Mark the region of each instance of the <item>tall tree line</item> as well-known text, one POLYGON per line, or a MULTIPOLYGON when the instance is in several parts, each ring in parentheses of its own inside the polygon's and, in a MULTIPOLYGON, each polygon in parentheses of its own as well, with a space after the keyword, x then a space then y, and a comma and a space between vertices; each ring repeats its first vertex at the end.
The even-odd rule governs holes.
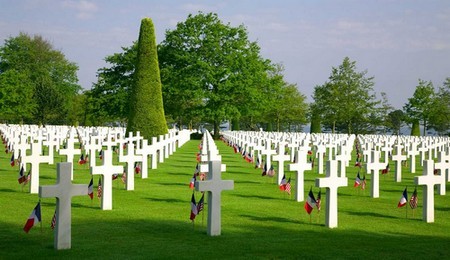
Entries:
MULTIPOLYGON (((157 47, 165 115, 169 125, 196 128, 205 123, 217 132, 221 123, 230 122, 233 129, 287 131, 300 131, 305 123, 311 122, 311 132, 378 133, 399 133, 403 124, 414 126, 415 134, 426 134, 431 128, 442 134, 447 134, 450 128, 450 78, 446 78, 441 86, 435 87, 431 81, 419 80, 413 95, 401 109, 396 109, 391 106, 385 93, 376 94, 373 89, 375 79, 365 70, 359 72, 355 62, 346 57, 340 65, 331 68, 330 76, 324 84, 314 87, 313 102, 307 105, 306 98, 295 84, 287 83, 283 76, 283 66, 262 57, 258 43, 249 40, 247 30, 244 25, 234 27, 221 21, 215 13, 190 15, 173 30, 167 30, 165 39, 157 47)), ((18 36, 8 38, 0 48, 0 121, 13 123, 102 125, 109 124, 126 125, 130 107, 130 92, 135 83, 137 55, 137 43, 122 48, 122 52, 109 55, 104 60, 109 64, 97 71, 98 79, 89 90, 81 91, 76 74, 78 67, 39 35, 31 36, 21 32, 18 36)))

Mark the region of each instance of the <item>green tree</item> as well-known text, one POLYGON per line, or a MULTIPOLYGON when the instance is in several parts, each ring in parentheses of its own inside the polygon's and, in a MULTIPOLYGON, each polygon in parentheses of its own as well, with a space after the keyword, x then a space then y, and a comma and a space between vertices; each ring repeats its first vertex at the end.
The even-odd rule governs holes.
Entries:
POLYGON ((260 102, 264 105, 261 108, 264 115, 263 120, 276 131, 279 132, 283 130, 291 131, 291 126, 301 126, 306 123, 306 115, 308 107, 305 101, 306 97, 299 92, 296 85, 287 83, 282 75, 283 67, 280 65, 274 65, 274 69, 269 74, 269 79, 267 82, 266 87, 262 89, 261 93, 263 93, 262 97, 265 99, 260 102))
POLYGON ((424 129, 423 134, 425 136, 428 129, 428 124, 433 111, 432 107, 434 102, 435 94, 433 85, 431 81, 427 82, 419 79, 419 84, 416 88, 414 93, 412 97, 408 99, 408 103, 405 104, 403 108, 405 112, 408 122, 422 124, 424 129))
POLYGON ((337 127, 350 134, 353 132, 359 133, 366 129, 370 114, 378 103, 375 99, 373 92, 373 77, 366 77, 367 71, 359 72, 356 71, 356 62, 351 61, 347 56, 339 67, 333 67, 329 80, 323 85, 315 87, 313 97, 317 107, 318 112, 320 113, 322 122, 331 129, 334 134, 337 127))
POLYGON ((431 115, 429 121, 431 127, 441 134, 446 134, 450 128, 450 78, 446 78, 446 79, 442 87, 440 87, 433 100, 431 108, 431 115))
POLYGON ((256 99, 253 95, 257 93, 254 89, 261 81, 269 63, 260 57, 258 44, 248 41, 247 31, 244 26, 233 27, 220 21, 217 15, 212 13, 206 14, 200 13, 196 15, 189 15, 185 22, 177 24, 176 29, 166 31, 166 39, 160 44, 159 49, 161 64, 161 69, 164 91, 164 97, 170 107, 169 111, 179 122, 188 121, 197 116, 214 124, 214 137, 218 137, 220 123, 224 120, 238 119, 244 116, 256 99))
MULTIPOLYGON (((28 118, 31 110, 33 113, 32 123, 67 123, 66 118, 73 98, 81 88, 77 83, 78 80, 76 74, 78 68, 76 64, 68 61, 62 52, 55 50, 51 44, 40 36, 36 35, 32 37, 24 33, 20 33, 18 37, 12 37, 5 40, 5 44, 0 49, 0 75, 9 79, 2 82, 9 85, 4 87, 18 91, 23 86, 16 80, 11 79, 18 77, 25 83, 25 98, 29 94, 29 84, 33 93, 31 102, 23 102, 20 105, 25 107, 20 109, 12 108, 8 108, 25 114, 17 114, 17 118, 28 118), (4 76, 3 74, 10 71, 14 71, 4 76)), ((8 105, 14 105, 14 102, 8 105)))
POLYGON ((96 122, 103 124, 109 122, 118 122, 125 124, 129 115, 129 102, 131 90, 134 83, 134 75, 137 57, 137 43, 135 43, 131 46, 122 48, 123 52, 114 54, 106 57, 105 60, 111 66, 100 68, 97 73, 98 75, 98 80, 93 86, 89 94, 90 98, 89 100, 91 109, 90 114, 94 117, 96 122))
POLYGON ((168 132, 166 121, 164 114, 160 76, 160 72, 158 62, 157 50, 155 34, 153 22, 150 18, 144 18, 141 22, 138 44, 136 70, 134 76, 134 83, 132 89, 129 105, 130 114, 128 118, 127 129, 127 133, 140 131, 143 137, 147 139, 164 134, 168 132))
POLYGON ((310 133, 322 133, 321 122, 320 115, 317 108, 315 103, 314 103, 310 105, 310 107, 309 116, 311 124, 310 127, 310 133))
POLYGON ((35 109, 35 103, 33 100, 33 84, 25 74, 15 70, 8 70, 0 74, 0 119, 5 120, 10 123, 20 123, 24 122, 26 123, 31 122, 35 109))
POLYGON ((404 119, 404 114, 402 110, 397 109, 389 113, 388 116, 387 126, 388 128, 393 130, 394 133, 398 135, 400 133, 400 129, 403 123, 404 119))

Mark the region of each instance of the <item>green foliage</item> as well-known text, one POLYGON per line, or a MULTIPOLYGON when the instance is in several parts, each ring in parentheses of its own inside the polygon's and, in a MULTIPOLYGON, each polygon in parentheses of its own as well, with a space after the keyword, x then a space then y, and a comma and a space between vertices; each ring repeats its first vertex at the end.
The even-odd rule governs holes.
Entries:
POLYGON ((261 93, 263 93, 264 100, 261 100, 262 107, 260 108, 264 116, 261 121, 274 123, 273 130, 279 132, 283 130, 291 131, 291 126, 296 125, 302 125, 306 123, 306 115, 308 107, 305 101, 306 97, 298 91, 297 85, 289 84, 284 80, 282 73, 283 69, 281 65, 275 65, 271 71, 270 71, 267 83, 261 87, 261 93))
POLYGON ((431 108, 431 114, 429 119, 430 127, 431 127, 441 134, 445 134, 449 131, 450 127, 450 78, 446 78, 446 80, 443 85, 436 94, 433 100, 431 108))
POLYGON ((310 129, 310 133, 322 133, 321 124, 320 114, 318 113, 316 109, 315 104, 312 104, 310 107, 310 123, 311 121, 310 129))
POLYGON ((402 110, 394 110, 388 114, 388 128, 392 129, 394 133, 398 135, 400 133, 400 129, 404 121, 404 118, 405 116, 402 110))
POLYGON ((403 108, 408 122, 416 123, 417 122, 422 124, 424 128, 423 135, 426 135, 428 128, 428 123, 433 111, 432 109, 433 101, 435 96, 434 89, 433 85, 431 81, 427 82, 419 79, 419 84, 416 88, 412 98, 408 98, 408 102, 403 108))
POLYGON ((0 109, 2 109, 1 113, 9 119, 12 111, 19 113, 11 120, 15 121, 23 119, 35 123, 48 123, 57 124, 68 123, 66 120, 73 98, 81 88, 77 83, 78 80, 76 74, 78 69, 77 64, 67 61, 63 53, 54 49, 51 44, 38 35, 31 37, 26 34, 22 33, 15 37, 11 37, 5 40, 4 46, 0 47, 0 76, 2 79, 2 88, 9 92, 16 91, 24 97, 23 102, 18 105, 17 97, 11 96, 9 101, 5 101, 6 105, 0 109), (32 90, 32 100, 29 95, 32 90), (20 90, 23 84, 24 90, 20 90))
POLYGON ((16 70, 8 70, 0 74, 0 118, 11 123, 31 122, 36 105, 33 101, 33 86, 27 75, 16 70))
POLYGON ((411 132, 411 136, 420 136, 420 126, 419 121, 415 121, 412 123, 411 132))
POLYGON ((168 132, 164 111, 161 88, 160 73, 159 69, 155 34, 153 22, 150 18, 144 18, 141 22, 138 45, 136 68, 134 76, 134 83, 131 94, 129 105, 129 114, 127 126, 127 133, 140 131, 141 135, 147 139, 164 134, 168 132))
POLYGON ((313 97, 318 110, 321 116, 322 123, 331 129, 334 134, 337 127, 344 132, 351 133, 358 133, 367 128, 367 124, 370 116, 378 102, 376 101, 373 93, 373 77, 366 78, 366 71, 362 72, 356 72, 356 62, 351 61, 347 56, 339 67, 333 67, 329 80, 323 85, 315 87, 313 97))
POLYGON ((105 67, 98 70, 98 80, 93 86, 89 94, 90 98, 90 113, 95 120, 101 124, 108 122, 120 122, 125 123, 129 115, 129 102, 131 90, 134 83, 134 75, 137 57, 137 43, 135 43, 131 46, 126 48, 122 48, 123 53, 116 53, 105 58, 105 60, 111 67, 105 67))
POLYGON ((265 77, 268 62, 260 57, 259 48, 256 42, 252 42, 248 40, 247 32, 244 26, 233 27, 220 21, 217 15, 212 13, 206 14, 200 13, 196 15, 189 15, 185 22, 177 24, 176 29, 166 31, 166 37, 159 47, 164 98, 169 113, 180 122, 193 120, 197 117, 214 124, 215 136, 219 134, 219 126, 222 121, 228 119, 245 117, 251 113, 252 106, 260 100, 256 88, 265 77))

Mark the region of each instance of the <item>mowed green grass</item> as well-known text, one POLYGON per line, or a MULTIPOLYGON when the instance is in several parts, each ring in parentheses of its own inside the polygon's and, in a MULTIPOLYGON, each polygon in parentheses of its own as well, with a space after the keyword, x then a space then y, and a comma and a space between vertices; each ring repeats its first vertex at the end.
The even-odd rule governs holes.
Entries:
MULTIPOLYGON (((145 180, 136 175, 134 191, 126 191, 120 179, 113 181, 113 210, 101 211, 97 197, 92 202, 88 196, 74 197, 72 201, 72 249, 56 251, 53 247, 53 232, 49 226, 55 207, 55 198, 42 198, 42 230, 39 226, 31 229, 28 235, 22 229, 28 217, 39 199, 37 195, 23 191, 17 181, 18 167, 12 168, 9 164, 10 154, 0 153, 0 259, 58 258, 71 259, 125 259, 134 258, 157 259, 325 259, 433 259, 448 258, 448 248, 450 244, 450 195, 435 195, 435 223, 425 223, 422 219, 422 187, 418 188, 419 206, 414 215, 410 208, 406 219, 406 208, 397 209, 397 205, 404 188, 408 186, 409 197, 414 189, 414 176, 421 175, 420 164, 415 174, 408 173, 407 168, 403 168, 403 183, 394 183, 392 170, 387 176, 380 176, 380 198, 370 198, 370 175, 366 176, 368 180, 366 192, 352 187, 357 170, 353 162, 347 169, 348 187, 339 188, 338 203, 338 228, 330 229, 325 226, 325 189, 322 189, 323 207, 319 215, 315 208, 310 217, 304 209, 304 202, 298 202, 278 189, 275 178, 261 177, 261 169, 257 170, 222 142, 216 142, 228 171, 222 174, 223 179, 234 180, 234 190, 222 192, 222 236, 211 237, 206 234, 207 209, 197 217, 194 226, 189 219, 191 192, 188 186, 196 165, 195 156, 199 142, 193 140, 181 147, 157 169, 149 170, 149 178, 145 180)), ((41 164, 40 185, 54 185, 56 178, 56 165, 41 164)), ((88 184, 90 177, 88 167, 74 164, 74 183, 88 184)), ((312 185, 315 197, 318 192, 313 180, 320 176, 312 171, 305 174, 305 199, 312 185)), ((295 183, 295 173, 285 173, 295 183)), ((200 199, 201 193, 195 192, 196 200, 200 199)), ((95 175, 94 182, 96 187, 99 178, 95 175)), ((61 157, 56 157, 54 161, 61 161, 61 157)))

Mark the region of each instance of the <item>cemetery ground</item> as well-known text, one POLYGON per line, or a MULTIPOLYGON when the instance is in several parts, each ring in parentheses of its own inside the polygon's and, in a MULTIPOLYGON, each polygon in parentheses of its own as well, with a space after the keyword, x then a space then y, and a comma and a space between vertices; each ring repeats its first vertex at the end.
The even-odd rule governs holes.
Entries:
MULTIPOLYGON (((98 176, 94 176, 94 201, 88 195, 73 197, 72 202, 72 249, 58 251, 53 248, 53 233, 50 224, 55 208, 55 198, 42 198, 42 226, 34 226, 27 235, 22 229, 31 212, 39 200, 38 195, 28 193, 28 186, 22 189, 17 180, 19 169, 9 165, 10 154, 0 153, 0 259, 58 258, 99 259, 155 258, 246 259, 250 258, 273 259, 305 258, 310 259, 407 259, 435 259, 448 258, 448 247, 450 243, 450 186, 447 182, 447 195, 442 196, 435 194, 435 223, 422 222, 423 187, 418 187, 419 206, 414 215, 410 208, 397 208, 397 204, 406 185, 410 197, 414 189, 414 176, 421 175, 422 168, 417 160, 416 174, 411 174, 404 166, 401 183, 394 182, 393 162, 388 176, 380 175, 380 198, 370 198, 370 185, 371 175, 366 175, 368 183, 365 191, 352 187, 358 170, 353 166, 355 156, 347 169, 348 187, 338 188, 338 227, 334 229, 325 228, 326 191, 322 188, 322 210, 319 215, 316 208, 309 217, 304 208, 304 202, 296 202, 293 194, 289 196, 279 190, 276 179, 261 175, 261 170, 248 163, 221 141, 216 142, 227 172, 221 174, 223 180, 234 180, 234 190, 222 191, 222 235, 215 237, 206 236, 207 206, 196 218, 194 224, 189 220, 192 191, 188 186, 195 169, 198 140, 191 140, 156 168, 149 170, 149 179, 135 178, 135 191, 126 191, 120 177, 113 181, 113 210, 100 210, 100 201, 96 196, 98 176)), ((56 163, 61 161, 63 157, 55 156, 55 165, 41 164, 40 185, 54 185, 56 180, 56 163)), ((75 158, 73 183, 88 184, 91 178, 88 165, 78 165, 75 158)), ((305 200, 311 186, 316 197, 319 189, 313 186, 315 178, 326 176, 307 171, 305 175, 305 200)), ((291 179, 294 191, 295 173, 286 171, 286 177, 291 179)), ((200 200, 201 192, 195 192, 196 201, 200 200)))

